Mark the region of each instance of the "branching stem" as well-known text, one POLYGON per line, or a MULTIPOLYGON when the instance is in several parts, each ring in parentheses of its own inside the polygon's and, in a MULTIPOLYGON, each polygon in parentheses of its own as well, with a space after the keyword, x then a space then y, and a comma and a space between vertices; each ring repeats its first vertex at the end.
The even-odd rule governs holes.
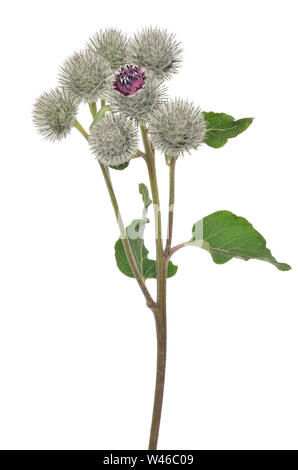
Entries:
MULTIPOLYGON (((120 230, 122 240, 129 263, 140 288, 144 295, 148 307, 152 310, 155 319, 157 342, 157 355, 156 380, 154 402, 149 443, 149 450, 153 450, 157 449, 164 390, 166 363, 167 326, 166 317, 166 293, 167 267, 170 254, 173 223, 173 217, 169 210, 169 222, 167 243, 166 250, 168 250, 168 254, 164 253, 163 248, 162 229, 158 186, 157 181, 154 150, 148 138, 148 132, 146 128, 141 125, 141 131, 144 145, 145 153, 138 151, 136 157, 141 156, 145 159, 148 170, 155 214, 156 240, 157 278, 157 304, 153 299, 147 288, 136 264, 126 232, 125 226, 120 213, 118 204, 109 173, 109 168, 99 162, 104 177, 120 230)), ((170 167, 170 190, 169 207, 174 204, 174 183, 175 161, 173 158, 170 167)), ((74 126, 88 141, 88 134, 78 121, 75 121, 74 126)), ((93 116, 94 116, 95 109, 89 106, 93 116)))
POLYGON ((88 141, 89 134, 88 136, 88 134, 81 124, 80 124, 78 120, 75 121, 73 126, 82 134, 87 141, 88 141))
MULTIPOLYGON (((156 304, 147 288, 138 268, 134 257, 131 248, 126 232, 125 226, 122 219, 117 200, 113 187, 108 168, 104 165, 99 162, 106 184, 110 197, 113 207, 120 231, 120 232, 126 255, 133 273, 140 288, 146 300, 147 305, 153 312, 156 311, 156 304)), ((88 134, 83 127, 78 121, 75 121, 74 127, 76 127, 83 136, 88 140, 88 134)))
POLYGON ((97 113, 97 106, 96 102, 92 102, 94 103, 89 103, 89 106, 93 119, 96 117, 97 113))
POLYGON ((184 242, 182 243, 181 243, 177 245, 170 249, 169 258, 177 251, 182 248, 188 245, 191 242, 184 242))
POLYGON ((144 159, 145 155, 142 151, 138 149, 135 154, 130 158, 133 159, 141 157, 143 157, 144 159))
POLYGON ((125 226, 122 219, 118 204, 110 176, 109 169, 104 165, 99 162, 106 184, 110 197, 118 224, 122 240, 126 254, 128 260, 133 273, 143 293, 149 308, 154 310, 156 307, 156 305, 150 294, 140 273, 138 268, 130 246, 129 240, 127 236, 125 226))

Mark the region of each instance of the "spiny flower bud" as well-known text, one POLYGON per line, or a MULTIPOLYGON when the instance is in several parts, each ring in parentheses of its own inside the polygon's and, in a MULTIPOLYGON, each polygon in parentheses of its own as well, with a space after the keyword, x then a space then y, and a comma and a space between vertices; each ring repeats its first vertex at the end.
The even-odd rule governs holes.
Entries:
POLYGON ((162 30, 158 28, 146 27, 140 32, 135 34, 133 39, 129 40, 129 56, 130 60, 146 68, 160 78, 165 79, 170 78, 172 74, 176 73, 181 62, 181 56, 182 48, 180 47, 180 43, 175 40, 175 35, 167 33, 167 30, 162 30))
POLYGON ((89 103, 95 102, 100 98, 105 97, 105 93, 109 86, 110 86, 109 77, 111 77, 111 70, 109 64, 100 56, 89 51, 81 51, 68 58, 60 68, 59 79, 60 84, 68 91, 77 98, 79 102, 83 101, 89 103))
POLYGON ((180 99, 176 99, 163 104, 151 114, 149 122, 149 132, 154 146, 168 157, 181 155, 185 152, 189 152, 192 149, 196 149, 204 140, 206 132, 206 125, 203 114, 199 108, 188 102, 180 99))
POLYGON ((110 113, 91 127, 90 134, 88 141, 92 152, 100 162, 106 165, 118 166, 129 161, 135 152, 136 153, 138 142, 138 135, 136 126, 134 125, 132 121, 119 114, 114 114, 110 113))
POLYGON ((44 93, 39 97, 34 105, 33 112, 33 121, 39 133, 51 141, 60 140, 68 135, 72 128, 75 121, 78 108, 78 106, 73 97, 72 97, 66 92, 57 88, 56 88, 44 93))
POLYGON ((104 58, 110 65, 113 71, 114 70, 118 69, 122 64, 127 62, 127 43, 128 43, 126 35, 120 31, 115 29, 107 29, 94 34, 89 40, 87 47, 93 52, 98 54, 104 58))
POLYGON ((133 119, 141 124, 146 123, 149 115, 163 100, 165 89, 161 85, 161 81, 150 74, 143 72, 139 66, 131 65, 127 65, 125 68, 121 66, 119 73, 115 75, 114 89, 111 89, 108 94, 108 99, 113 110, 120 112, 127 117, 133 119))

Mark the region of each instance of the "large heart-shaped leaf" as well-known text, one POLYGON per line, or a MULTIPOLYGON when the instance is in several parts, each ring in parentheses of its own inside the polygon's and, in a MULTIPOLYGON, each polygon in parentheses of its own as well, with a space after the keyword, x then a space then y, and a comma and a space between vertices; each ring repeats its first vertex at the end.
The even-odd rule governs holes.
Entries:
POLYGON ((224 113, 204 112, 204 117, 206 122, 207 130, 205 138, 205 143, 210 146, 214 148, 219 148, 226 144, 227 140, 231 138, 235 137, 244 131, 249 127, 253 120, 253 118, 244 118, 236 120, 231 116, 224 113))
POLYGON ((266 261, 276 266, 279 270, 286 271, 292 268, 287 263, 280 263, 272 256, 271 252, 266 246, 266 241, 260 233, 256 231, 252 225, 244 217, 239 217, 228 211, 218 211, 198 221, 193 227, 193 236, 191 240, 187 245, 196 245, 210 252, 214 262, 222 265, 234 257, 246 260, 253 259, 257 259, 266 261))

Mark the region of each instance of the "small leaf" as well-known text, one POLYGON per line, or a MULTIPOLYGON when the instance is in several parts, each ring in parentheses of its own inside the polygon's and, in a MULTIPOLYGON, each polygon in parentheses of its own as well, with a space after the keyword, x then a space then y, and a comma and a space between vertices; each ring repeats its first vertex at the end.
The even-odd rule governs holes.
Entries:
POLYGON ((205 143, 210 146, 214 148, 219 148, 226 144, 228 139, 235 137, 247 129, 251 124, 254 118, 246 118, 240 119, 235 121, 233 117, 224 113, 204 112, 204 116, 207 126, 207 130, 205 138, 205 143))
POLYGON ((149 197, 149 191, 146 185, 142 183, 140 183, 139 186, 139 191, 142 196, 143 201, 145 209, 146 208, 148 208, 148 207, 152 202, 152 201, 149 197))
POLYGON ((115 170, 123 170, 128 167, 129 163, 129 162, 130 161, 126 162, 117 166, 109 165, 109 167, 115 170))
MULTIPOLYGON (((178 266, 173 264, 170 260, 168 264, 167 274, 167 278, 173 277, 176 273, 178 269, 178 266)), ((156 278, 156 273, 154 277, 156 278)))
POLYGON ((99 110, 94 118, 94 119, 90 127, 90 128, 100 120, 102 119, 107 111, 111 111, 111 110, 110 106, 106 105, 107 106, 104 106, 99 110))
POLYGON ((202 219, 193 226, 193 236, 188 245, 196 245, 210 252, 214 262, 218 264, 224 264, 234 257, 246 260, 253 259, 257 259, 266 261, 274 265, 280 270, 286 271, 292 268, 286 263, 280 263, 272 256, 271 252, 266 246, 266 241, 260 233, 256 231, 250 223, 244 217, 239 217, 228 211, 218 211, 202 219))
MULTIPOLYGON (((148 251, 145 246, 143 236, 144 230, 147 220, 141 219, 135 219, 127 228, 127 236, 138 268, 144 280, 151 278, 156 279, 156 261, 148 258, 148 251)), ((115 256, 118 268, 124 274, 129 277, 134 278, 134 275, 130 267, 125 251, 122 239, 119 239, 115 245, 115 256)), ((167 278, 171 277, 176 274, 178 267, 176 266, 170 261, 168 267, 167 278)))

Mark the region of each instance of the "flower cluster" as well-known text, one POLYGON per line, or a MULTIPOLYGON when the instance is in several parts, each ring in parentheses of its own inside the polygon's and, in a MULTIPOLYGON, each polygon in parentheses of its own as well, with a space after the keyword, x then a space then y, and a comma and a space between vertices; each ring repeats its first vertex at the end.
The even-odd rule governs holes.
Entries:
POLYGON ((188 102, 178 99, 171 101, 166 100, 164 82, 176 73, 181 62, 181 47, 175 36, 160 28, 147 27, 130 38, 116 29, 108 29, 95 33, 87 43, 86 49, 76 52, 63 63, 59 70, 58 78, 60 87, 43 94, 34 105, 33 120, 40 133, 51 140, 58 140, 68 135, 74 125, 82 132, 82 128, 76 120, 79 103, 88 103, 94 118, 97 111, 96 104, 98 100, 107 101, 109 112, 99 114, 91 127, 90 135, 83 131, 89 141, 91 150, 102 164, 116 166, 127 162, 136 150, 137 134, 136 125, 147 126, 154 147, 164 153, 167 157, 178 156, 197 148, 204 140, 206 129, 204 117, 199 108, 188 102))

